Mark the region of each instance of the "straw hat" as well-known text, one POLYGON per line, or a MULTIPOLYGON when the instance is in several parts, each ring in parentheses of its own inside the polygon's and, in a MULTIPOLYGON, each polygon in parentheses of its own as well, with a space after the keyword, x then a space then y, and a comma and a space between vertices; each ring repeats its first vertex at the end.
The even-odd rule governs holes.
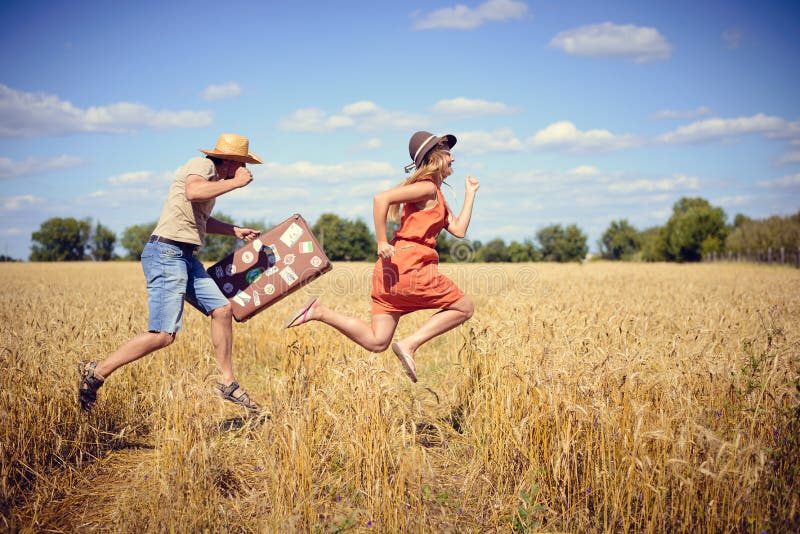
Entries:
POLYGON ((249 142, 247 138, 234 134, 223 134, 219 136, 216 146, 213 150, 209 150, 197 149, 206 154, 217 158, 253 164, 260 164, 264 162, 256 155, 249 152, 249 142))
POLYGON ((443 141, 451 148, 456 144, 457 140, 455 136, 448 134, 440 137, 425 131, 419 131, 411 136, 409 143, 409 154, 414 163, 406 166, 406 172, 410 172, 413 167, 419 168, 422 164, 427 154, 436 146, 443 141))

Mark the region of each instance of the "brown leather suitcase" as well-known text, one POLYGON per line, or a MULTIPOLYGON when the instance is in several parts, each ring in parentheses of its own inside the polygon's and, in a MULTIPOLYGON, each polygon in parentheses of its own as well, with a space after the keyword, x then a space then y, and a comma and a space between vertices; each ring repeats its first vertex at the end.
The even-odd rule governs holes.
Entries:
POLYGON ((206 270, 231 303, 234 318, 240 322, 245 321, 330 270, 332 265, 301 215, 294 214, 282 223, 263 233, 255 240, 246 244, 206 270))

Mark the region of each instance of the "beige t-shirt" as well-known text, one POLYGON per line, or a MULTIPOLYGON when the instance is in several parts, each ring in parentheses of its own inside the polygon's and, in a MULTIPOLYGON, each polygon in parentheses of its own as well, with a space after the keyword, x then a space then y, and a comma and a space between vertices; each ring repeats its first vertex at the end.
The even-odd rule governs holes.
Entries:
POLYGON ((161 213, 159 221, 153 233, 158 236, 181 242, 202 246, 204 242, 206 230, 206 224, 215 204, 215 199, 198 202, 191 202, 186 198, 185 191, 186 180, 189 175, 197 175, 206 180, 215 181, 219 179, 214 165, 210 159, 203 157, 195 157, 189 161, 178 173, 169 190, 167 199, 161 213))

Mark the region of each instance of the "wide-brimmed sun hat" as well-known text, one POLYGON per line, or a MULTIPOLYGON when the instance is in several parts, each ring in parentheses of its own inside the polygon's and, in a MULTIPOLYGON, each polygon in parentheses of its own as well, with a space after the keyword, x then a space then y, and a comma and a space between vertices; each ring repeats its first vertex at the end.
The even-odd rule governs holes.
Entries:
POLYGON ((438 136, 425 131, 419 131, 413 134, 409 142, 409 154, 413 163, 405 167, 406 172, 410 172, 415 167, 419 168, 424 160, 426 155, 436 146, 443 141, 451 148, 456 144, 457 140, 454 135, 448 134, 442 136, 438 136))
POLYGON ((217 158, 253 164, 262 164, 263 162, 257 155, 249 152, 249 143, 248 139, 236 134, 223 134, 219 136, 215 149, 209 150, 197 149, 206 154, 217 158))

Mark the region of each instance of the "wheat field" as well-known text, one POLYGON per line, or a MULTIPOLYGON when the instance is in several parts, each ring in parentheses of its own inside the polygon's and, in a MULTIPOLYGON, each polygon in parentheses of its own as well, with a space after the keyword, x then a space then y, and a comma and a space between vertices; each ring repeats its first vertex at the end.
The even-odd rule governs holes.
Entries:
MULTIPOLYGON (((217 377, 206 318, 189 307, 175 344, 120 370, 107 380, 91 416, 78 410, 78 360, 100 358, 147 327, 146 287, 138 263, 0 264, 0 358, 3 368, 0 396, 0 531, 219 532, 784 532, 800 527, 800 411, 800 270, 737 264, 446 264, 441 267, 475 300, 476 313, 469 322, 422 347, 417 354, 418 384, 408 382, 392 353, 370 354, 320 322, 282 331, 281 321, 311 293, 333 308, 368 319, 371 264, 336 264, 331 272, 247 322, 234 325, 234 364, 238 380, 266 410, 252 418, 210 394, 217 377)), ((414 330, 432 312, 419 312, 401 319, 398 336, 414 330)))

